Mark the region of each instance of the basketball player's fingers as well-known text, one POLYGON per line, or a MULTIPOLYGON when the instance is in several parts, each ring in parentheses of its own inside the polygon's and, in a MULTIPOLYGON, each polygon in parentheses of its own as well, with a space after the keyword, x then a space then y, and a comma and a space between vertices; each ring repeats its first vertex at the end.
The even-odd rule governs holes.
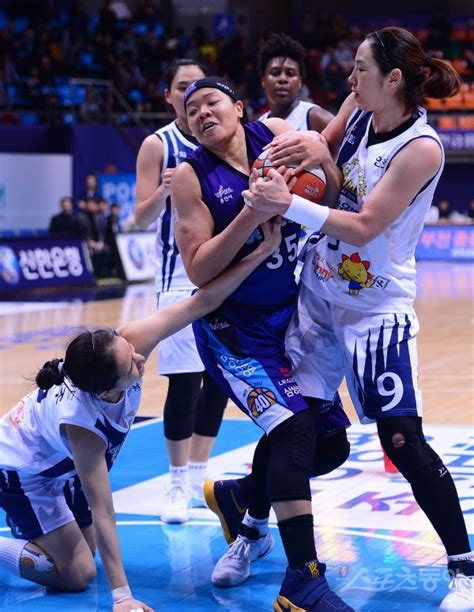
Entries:
POLYGON ((288 190, 291 192, 297 181, 297 177, 295 176, 288 182, 287 187, 288 185, 288 190))
POLYGON ((286 142, 287 144, 293 140, 294 140, 296 132, 285 132, 282 134, 277 135, 279 136, 274 136, 273 140, 263 147, 264 152, 267 149, 271 149, 276 146, 284 146, 286 142))
POLYGON ((299 163, 302 156, 302 152, 298 144, 292 146, 286 147, 277 152, 274 152, 269 156, 271 161, 274 165, 286 165, 294 163, 299 163))
POLYGON ((249 179, 249 185, 252 185, 252 183, 256 183, 255 182, 258 178, 258 171, 255 167, 250 174, 249 179))
POLYGON ((291 179, 295 176, 295 171, 293 168, 289 168, 285 166, 279 166, 278 170, 285 180, 287 184, 289 183, 291 179))
POLYGON ((290 169, 292 173, 292 175, 290 178, 294 177, 295 176, 300 172, 303 171, 308 164, 307 165, 307 160, 303 160, 299 165, 295 167, 290 169))
POLYGON ((253 204, 253 196, 250 190, 244 190, 241 194, 244 200, 245 205, 249 207, 250 208, 252 208, 253 204))
POLYGON ((273 168, 271 168, 268 174, 268 178, 269 178, 278 185, 281 185, 282 183, 286 185, 286 182, 281 172, 273 168))

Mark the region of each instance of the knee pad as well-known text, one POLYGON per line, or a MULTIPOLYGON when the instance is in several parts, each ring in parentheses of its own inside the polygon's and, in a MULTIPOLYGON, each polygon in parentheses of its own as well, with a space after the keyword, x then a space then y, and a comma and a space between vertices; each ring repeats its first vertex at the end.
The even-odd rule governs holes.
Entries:
POLYGON ((346 461, 350 453, 350 443, 347 437, 346 429, 344 428, 329 435, 323 436, 316 436, 315 448, 313 465, 311 477, 314 477, 330 473, 346 461))
POLYGON ((291 417, 273 430, 268 437, 270 444, 270 453, 268 471, 268 483, 270 501, 311 500, 311 496, 309 479, 312 471, 315 443, 315 428, 314 421, 309 410, 304 410, 291 417))
POLYGON ((196 403, 198 398, 202 377, 201 372, 196 373, 174 374, 168 375, 169 381, 169 386, 164 408, 164 427, 165 437, 170 440, 177 441, 191 437, 194 427, 196 403))
POLYGON ((200 390, 196 406, 194 429, 194 433, 203 436, 216 437, 220 427, 225 409, 227 404, 228 398, 207 372, 203 373, 203 383, 200 390))
POLYGON ((423 432, 421 418, 417 417, 392 417, 378 420, 377 423, 378 433, 384 450, 396 467, 409 482, 415 481, 426 469, 433 471, 444 467, 441 459, 426 441, 423 432))
POLYGON ((53 559, 38 546, 32 542, 28 542, 23 549, 20 556, 20 570, 22 577, 26 573, 30 574, 31 571, 41 574, 48 574, 57 573, 57 569, 53 559))

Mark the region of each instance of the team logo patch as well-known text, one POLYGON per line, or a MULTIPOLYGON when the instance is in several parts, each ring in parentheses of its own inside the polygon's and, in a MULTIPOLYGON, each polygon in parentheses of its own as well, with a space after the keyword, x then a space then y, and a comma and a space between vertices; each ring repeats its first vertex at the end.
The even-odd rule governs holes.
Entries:
POLYGON ((358 295, 361 289, 371 287, 374 283, 374 275, 369 272, 370 262, 361 259, 358 253, 354 253, 349 257, 348 255, 342 254, 342 262, 338 266, 339 275, 345 280, 349 281, 349 295, 358 295))
POLYGON ((257 418, 277 402, 274 392, 265 387, 257 387, 250 391, 247 397, 247 405, 253 417, 257 418))

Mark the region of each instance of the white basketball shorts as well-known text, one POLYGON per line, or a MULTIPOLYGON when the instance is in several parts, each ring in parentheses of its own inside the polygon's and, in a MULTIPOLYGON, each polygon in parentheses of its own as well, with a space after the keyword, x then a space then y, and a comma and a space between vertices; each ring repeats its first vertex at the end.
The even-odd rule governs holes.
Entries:
MULTIPOLYGON (((189 325, 171 336, 160 342, 158 349, 158 373, 162 375, 185 373, 202 372, 204 367, 197 350, 194 336, 192 326, 189 325)), ((162 308, 176 303, 192 295, 192 290, 173 291, 162 292, 157 295, 158 308, 162 308)))
POLYGON ((346 308, 332 304, 320 298, 303 284, 301 284, 297 308, 288 328, 286 338, 286 349, 294 368, 294 375, 303 395, 331 401, 345 376, 348 389, 361 422, 370 422, 380 418, 396 416, 422 416, 421 394, 417 384, 418 368, 416 338, 419 326, 415 312, 404 313, 374 314, 346 308))

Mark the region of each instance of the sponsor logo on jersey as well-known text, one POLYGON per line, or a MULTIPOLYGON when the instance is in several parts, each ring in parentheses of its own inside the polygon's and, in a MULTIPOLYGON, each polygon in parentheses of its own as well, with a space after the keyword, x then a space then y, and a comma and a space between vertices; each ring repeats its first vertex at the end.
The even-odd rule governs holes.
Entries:
POLYGON ((214 323, 210 323, 209 325, 210 329, 215 330, 213 331, 225 329, 231 326, 230 325, 227 321, 217 321, 214 323))
POLYGON ((376 160, 374 161, 373 165, 379 168, 384 169, 388 162, 388 159, 381 156, 377 156, 376 160))
POLYGON ((312 265, 313 271, 319 281, 326 282, 334 278, 337 271, 335 267, 333 266, 324 258, 318 253, 314 252, 312 261, 312 265))
POLYGON ((218 191, 214 194, 221 204, 233 199, 233 194, 234 190, 230 187, 228 187, 224 188, 223 185, 220 185, 218 191))
POLYGON ((247 405, 253 417, 257 418, 272 406, 276 404, 276 398, 275 393, 266 387, 257 387, 259 388, 254 388, 247 394, 247 405))

